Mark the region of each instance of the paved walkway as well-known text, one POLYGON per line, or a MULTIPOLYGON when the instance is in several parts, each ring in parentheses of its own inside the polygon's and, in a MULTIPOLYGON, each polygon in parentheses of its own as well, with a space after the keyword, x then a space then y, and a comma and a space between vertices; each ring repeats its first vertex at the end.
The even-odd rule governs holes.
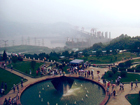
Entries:
MULTIPOLYGON (((126 100, 125 96, 128 94, 138 93, 140 89, 140 83, 138 83, 138 88, 136 88, 132 90, 131 89, 130 84, 125 84, 124 87, 124 91, 119 91, 119 86, 116 86, 115 89, 117 92, 117 96, 115 98, 111 96, 111 98, 110 98, 108 103, 106 104, 109 105, 132 105, 126 100)), ((23 82, 23 85, 26 86, 35 82, 42 80, 46 78, 49 78, 49 76, 45 76, 38 78, 32 78, 18 72, 13 70, 11 72, 11 69, 6 68, 6 70, 19 76, 28 80, 28 82, 27 80, 24 84, 23 82)), ((108 68, 102 68, 90 67, 86 69, 88 70, 92 70, 93 68, 94 72, 94 80, 97 81, 98 81, 97 71, 100 71, 100 78, 107 70, 108 72, 108 68)), ((17 94, 17 90, 14 94, 12 89, 8 94, 3 96, 3 97, 0 98, 0 105, 3 105, 4 99, 7 98, 12 97, 12 98, 16 96, 17 94)), ((136 59, 140 59, 140 57, 138 58, 133 58, 136 59)), ((22 90, 21 87, 20 88, 19 86, 20 90, 22 90)))

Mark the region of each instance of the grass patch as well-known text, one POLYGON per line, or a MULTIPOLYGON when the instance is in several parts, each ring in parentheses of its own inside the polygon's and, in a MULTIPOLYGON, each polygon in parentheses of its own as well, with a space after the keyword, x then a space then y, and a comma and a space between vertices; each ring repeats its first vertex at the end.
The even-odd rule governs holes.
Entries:
MULTIPOLYGON (((23 62, 12 63, 13 67, 13 69, 15 69, 22 72, 26 74, 29 74, 30 76, 30 68, 32 72, 31 76, 36 77, 36 70, 43 64, 45 63, 40 63, 36 62, 35 70, 33 72, 33 70, 30 65, 30 62, 26 61, 21 61, 23 62)), ((11 67, 11 63, 10 65, 7 66, 10 67, 11 67)), ((40 73, 39 74, 40 76, 40 73)))
MULTIPOLYGON (((22 77, 20 77, 3 69, 1 67, 0 70, 0 86, 3 80, 4 84, 6 81, 7 85, 7 90, 5 92, 6 95, 12 88, 13 86, 13 84, 17 84, 20 83, 22 77)), ((25 82, 25 79, 24 80, 25 82)))
MULTIPOLYGON (((140 75, 139 74, 127 73, 127 76, 122 78, 121 77, 121 82, 127 82, 136 81, 136 78, 139 82, 140 80, 140 75)), ((107 80, 111 81, 112 79, 115 83, 115 81, 120 73, 118 72, 114 74, 113 73, 112 77, 109 77, 107 72, 103 77, 107 80)))
POLYGON ((92 63, 93 64, 105 64, 114 63, 118 61, 121 61, 123 57, 124 58, 127 59, 133 57, 131 58, 136 57, 138 57, 134 54, 129 52, 125 52, 123 53, 119 53, 115 55, 104 55, 99 57, 93 56, 89 57, 91 56, 87 57, 82 57, 78 59, 84 59, 84 61, 88 61, 92 63))
POLYGON ((127 96, 126 94, 126 98, 131 104, 132 105, 140 105, 140 98, 139 94, 128 94, 127 96))
POLYGON ((140 62, 140 59, 134 59, 136 60, 131 60, 134 62, 140 62))

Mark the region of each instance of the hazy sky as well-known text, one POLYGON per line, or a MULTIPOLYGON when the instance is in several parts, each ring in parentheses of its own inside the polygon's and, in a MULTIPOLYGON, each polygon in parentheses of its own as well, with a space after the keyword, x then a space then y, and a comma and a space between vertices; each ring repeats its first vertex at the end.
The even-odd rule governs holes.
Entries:
POLYGON ((135 36, 140 35, 140 14, 139 9, 140 11, 140 5, 139 7, 140 1, 138 0, 0 0, 0 19, 2 20, 15 22, 26 23, 49 23, 62 22, 66 22, 76 26, 88 28, 97 28, 97 30, 106 31, 108 31, 112 33, 113 38, 118 36, 123 33, 123 34, 127 34, 131 36, 135 36))

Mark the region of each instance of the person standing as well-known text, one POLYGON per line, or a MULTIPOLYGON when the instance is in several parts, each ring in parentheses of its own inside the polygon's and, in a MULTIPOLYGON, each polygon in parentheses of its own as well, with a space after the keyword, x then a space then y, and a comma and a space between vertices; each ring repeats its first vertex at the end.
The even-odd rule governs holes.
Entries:
POLYGON ((13 88, 14 94, 15 92, 15 85, 14 83, 13 88))
POLYGON ((100 82, 100 76, 98 74, 98 82, 100 82))
POLYGON ((120 90, 122 90, 122 85, 124 84, 120 83, 120 90))
POLYGON ((110 86, 110 80, 107 84, 108 89, 110 86))
POLYGON ((133 81, 131 81, 130 85, 131 83, 131 90, 133 90, 133 81))
POLYGON ((111 87, 113 84, 113 80, 111 80, 111 87))
POLYGON ((5 87, 4 85, 6 91, 7 89, 7 83, 5 81, 5 87))
POLYGON ((106 81, 103 77, 103 83, 106 88, 106 81))
POLYGON ((6 67, 6 63, 4 63, 4 70, 6 67))
POLYGON ((136 85, 135 88, 137 88, 138 87, 137 82, 138 84, 138 80, 136 78, 135 85, 136 85))
POLYGON ((17 98, 19 101, 19 91, 17 94, 17 98))
POLYGON ((124 83, 122 83, 122 90, 124 90, 124 83))
POLYGON ((30 70, 30 76, 32 73, 30 68, 30 70))
POLYGON ((114 88, 113 93, 114 99, 116 95, 116 92, 114 88))
POLYGON ((17 86, 17 90, 19 93, 19 87, 17 83, 16 88, 17 86))
POLYGON ((21 87, 23 87, 23 79, 21 79, 21 87))

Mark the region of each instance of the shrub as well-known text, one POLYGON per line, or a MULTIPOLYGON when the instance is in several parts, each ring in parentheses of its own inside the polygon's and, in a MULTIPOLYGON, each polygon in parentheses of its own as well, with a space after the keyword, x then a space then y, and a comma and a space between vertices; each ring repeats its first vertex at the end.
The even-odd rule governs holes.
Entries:
POLYGON ((127 72, 125 71, 121 71, 120 76, 122 77, 126 77, 127 76, 127 72))
POLYGON ((140 65, 137 65, 136 68, 136 72, 140 72, 140 65))
POLYGON ((126 71, 126 68, 122 67, 124 68, 119 68, 119 71, 126 71))
POLYGON ((134 69, 132 68, 127 69, 128 72, 134 72, 134 69))
POLYGON ((122 68, 123 67, 125 67, 125 63, 120 63, 118 66, 122 68))
POLYGON ((107 72, 109 77, 112 77, 113 76, 113 72, 111 71, 109 71, 107 72))
POLYGON ((23 58, 22 57, 18 57, 19 62, 20 61, 23 61, 23 58))
POLYGON ((125 62, 125 66, 128 67, 130 67, 132 65, 132 61, 130 60, 129 60, 125 62))
POLYGON ((115 74, 118 70, 118 68, 116 67, 112 67, 112 72, 115 74))
POLYGON ((15 63, 19 60, 18 59, 17 56, 12 56, 12 62, 15 63))
POLYGON ((140 69, 136 69, 136 72, 140 72, 140 69))

